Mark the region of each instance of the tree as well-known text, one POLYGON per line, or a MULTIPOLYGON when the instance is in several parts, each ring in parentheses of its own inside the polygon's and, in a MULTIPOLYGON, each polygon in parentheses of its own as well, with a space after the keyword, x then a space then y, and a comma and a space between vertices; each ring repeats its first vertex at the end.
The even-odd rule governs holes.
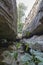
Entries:
POLYGON ((21 32, 22 30, 23 25, 22 20, 22 19, 25 15, 26 7, 23 3, 19 3, 17 9, 18 7, 18 32, 21 32))

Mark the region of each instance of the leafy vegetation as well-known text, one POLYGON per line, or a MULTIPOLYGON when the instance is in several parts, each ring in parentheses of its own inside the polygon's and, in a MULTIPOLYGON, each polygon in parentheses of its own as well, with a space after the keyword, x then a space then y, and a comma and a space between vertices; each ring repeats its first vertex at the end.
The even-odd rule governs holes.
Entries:
POLYGON ((17 43, 16 46, 17 50, 18 49, 21 47, 21 43, 17 43))
MULTIPOLYGON (((32 50, 32 55, 29 55, 27 52, 24 56, 21 57, 21 61, 22 61, 22 63, 24 63, 23 65, 28 62, 28 64, 27 65, 40 65, 41 61, 43 65, 43 58, 38 55, 37 54, 38 51, 34 51, 34 50, 32 50), (36 56, 35 53, 36 53, 36 56), (34 52, 33 52, 34 51, 34 52), (24 62, 25 62, 25 63, 24 62)), ((43 53, 41 53, 41 52, 39 53, 40 54, 40 53, 43 54, 43 53)))
POLYGON ((30 36, 30 32, 26 32, 26 36, 29 37, 30 36))
MULTIPOLYGON (((19 56, 18 50, 21 46, 22 45, 21 43, 17 43, 16 46, 17 49, 15 51, 10 52, 8 51, 8 52, 6 51, 6 53, 4 53, 5 54, 4 57, 8 58, 8 57, 11 58, 12 57, 12 62, 11 62, 11 65, 13 65, 13 61, 15 61, 17 65, 19 65, 19 64, 17 64, 17 63, 21 63, 22 65, 43 65, 43 53, 38 51, 35 51, 36 50, 30 49, 30 52, 31 54, 24 52, 24 54, 19 58, 21 60, 18 62, 18 56, 19 56), (17 61, 17 62, 16 62, 17 61)), ((28 51, 29 45, 28 44, 26 44, 26 51, 28 51)))
POLYGON ((21 34, 22 30, 24 24, 23 23, 23 19, 25 15, 26 7, 24 4, 25 3, 19 3, 17 8, 18 14, 18 27, 17 28, 19 34, 20 32, 21 34))

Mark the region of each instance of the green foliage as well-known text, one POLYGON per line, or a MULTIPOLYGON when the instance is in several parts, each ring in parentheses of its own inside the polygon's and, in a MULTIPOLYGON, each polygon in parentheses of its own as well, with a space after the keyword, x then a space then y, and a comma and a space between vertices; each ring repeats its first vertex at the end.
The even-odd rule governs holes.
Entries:
POLYGON ((26 6, 25 7, 24 3, 19 3, 18 6, 18 19, 19 23, 22 19, 22 18, 25 14, 26 6))
POLYGON ((19 24, 18 22, 18 30, 17 28, 18 32, 18 33, 22 33, 23 26, 24 24, 20 22, 19 24))
POLYGON ((26 32, 26 35, 27 37, 30 36, 30 32, 26 32))
POLYGON ((18 52, 16 50, 14 53, 14 59, 17 60, 18 56, 18 52))
POLYGON ((18 28, 18 33, 21 33, 22 31, 23 25, 22 20, 24 19, 22 19, 25 15, 26 7, 23 3, 19 3, 17 8, 18 14, 18 26, 17 30, 18 28))
POLYGON ((29 65, 29 62, 26 62, 22 65, 29 65))
POLYGON ((41 65, 39 64, 43 65, 43 58, 40 56, 38 56, 41 54, 43 54, 43 53, 40 52, 36 51, 33 50, 31 51, 32 55, 29 55, 28 53, 21 57, 21 58, 22 63, 26 64, 24 63, 27 62, 29 63, 27 65, 41 65), (39 53, 39 55, 38 54, 37 56, 37 52, 39 53), (32 64, 32 63, 33 63, 34 64, 32 64))
POLYGON ((21 47, 21 43, 17 43, 16 46, 17 50, 18 49, 21 47))
MULTIPOLYGON (((43 65, 43 53, 38 51, 32 50, 33 49, 30 50, 31 56, 29 53, 25 53, 25 54, 21 56, 20 61, 22 64, 23 65, 43 65)), ((7 59, 7 57, 12 58, 13 58, 11 64, 12 65, 14 58, 16 62, 18 58, 18 51, 16 50, 17 51, 13 51, 12 53, 8 51, 6 51, 5 50, 4 55, 7 59)), ((18 49, 21 47, 21 43, 17 43, 16 46, 17 50, 18 49)), ((26 44, 26 52, 28 50, 29 46, 30 45, 26 44)))
POLYGON ((26 52, 29 48, 29 44, 26 44, 26 52))

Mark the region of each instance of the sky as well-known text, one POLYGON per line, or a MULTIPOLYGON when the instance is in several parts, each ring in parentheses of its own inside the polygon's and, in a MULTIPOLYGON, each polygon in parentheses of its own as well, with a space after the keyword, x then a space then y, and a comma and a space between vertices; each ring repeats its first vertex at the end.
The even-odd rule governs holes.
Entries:
POLYGON ((24 3, 27 8, 26 12, 25 13, 26 18, 27 17, 29 13, 32 8, 32 7, 36 0, 17 0, 17 5, 20 3, 24 3))

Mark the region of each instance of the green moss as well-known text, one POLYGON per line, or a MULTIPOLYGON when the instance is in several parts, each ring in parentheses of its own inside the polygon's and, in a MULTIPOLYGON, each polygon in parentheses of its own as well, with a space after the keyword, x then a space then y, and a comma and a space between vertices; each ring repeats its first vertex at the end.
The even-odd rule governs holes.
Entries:
POLYGON ((26 32, 26 37, 30 36, 30 32, 26 32))

